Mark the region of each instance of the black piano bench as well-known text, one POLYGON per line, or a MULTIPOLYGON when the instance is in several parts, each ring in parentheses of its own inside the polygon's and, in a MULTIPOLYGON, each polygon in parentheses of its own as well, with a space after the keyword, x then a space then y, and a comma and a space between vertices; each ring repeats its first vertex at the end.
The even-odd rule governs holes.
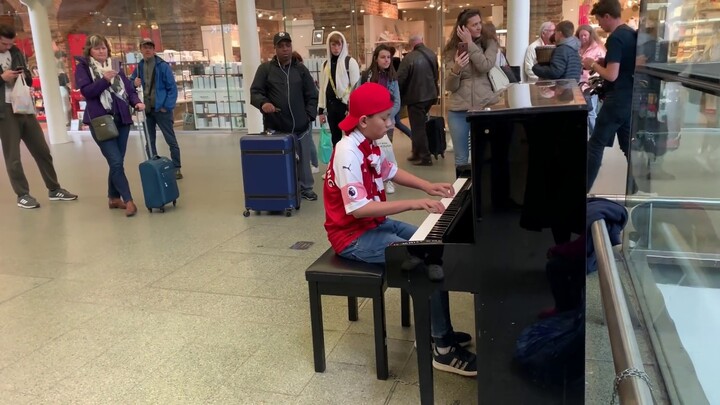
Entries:
MULTIPOLYGON (((387 288, 384 271, 384 266, 375 265, 351 260, 340 257, 330 248, 307 269, 305 273, 308 283, 315 372, 325 372, 326 366, 321 295, 348 296, 348 317, 350 321, 358 321, 358 308, 357 297, 364 297, 373 299, 373 312, 377 378, 384 381, 389 377, 387 350, 384 292, 387 288)), ((401 296, 401 318, 402 326, 406 327, 410 326, 409 302, 409 295, 403 290, 401 296)))

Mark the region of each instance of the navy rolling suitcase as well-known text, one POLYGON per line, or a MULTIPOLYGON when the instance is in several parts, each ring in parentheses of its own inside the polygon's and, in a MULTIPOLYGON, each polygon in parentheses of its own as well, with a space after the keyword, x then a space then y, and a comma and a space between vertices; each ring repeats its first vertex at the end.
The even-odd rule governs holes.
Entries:
POLYGON ((438 155, 443 157, 447 147, 445 127, 445 121, 443 117, 430 116, 426 122, 426 133, 428 140, 428 146, 430 153, 438 160, 438 155))
POLYGON ((298 174, 296 146, 296 140, 292 134, 244 135, 240 140, 245 201, 245 210, 243 214, 246 218, 250 215, 250 211, 284 211, 286 216, 291 216, 293 209, 300 210, 300 193, 298 185, 298 174))
MULTIPOLYGON (((179 197, 179 191, 176 178, 176 169, 172 161, 168 157, 153 156, 155 157, 147 156, 149 159, 139 164, 139 169, 145 202, 145 205, 150 213, 154 209, 158 209, 162 212, 165 212, 164 205, 171 203, 175 206, 179 197)), ((148 148, 144 147, 149 144, 149 140, 145 119, 139 121, 139 124, 142 128, 143 148, 148 156, 148 148)), ((140 113, 137 118, 144 118, 144 114, 140 113)))

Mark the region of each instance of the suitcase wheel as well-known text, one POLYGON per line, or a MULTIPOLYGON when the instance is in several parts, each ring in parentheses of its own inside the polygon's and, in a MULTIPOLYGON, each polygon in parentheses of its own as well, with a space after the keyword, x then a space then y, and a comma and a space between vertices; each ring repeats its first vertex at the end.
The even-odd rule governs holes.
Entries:
POLYGON ((177 200, 173 200, 173 206, 175 207, 177 204, 177 200))
POLYGON ((152 213, 153 212, 152 208, 147 208, 149 213, 152 213))
POLYGON ((247 208, 243 213, 244 218, 245 217, 249 217, 250 216, 250 212, 247 208))
POLYGON ((292 209, 286 209, 285 214, 286 217, 291 217, 292 215, 292 209))

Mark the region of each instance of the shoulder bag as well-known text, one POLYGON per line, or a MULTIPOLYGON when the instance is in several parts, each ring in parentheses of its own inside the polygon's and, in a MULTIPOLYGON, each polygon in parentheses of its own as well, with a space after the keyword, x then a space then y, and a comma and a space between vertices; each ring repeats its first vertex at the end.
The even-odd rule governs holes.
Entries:
POLYGON ((502 69, 494 65, 488 73, 488 76, 493 92, 498 92, 504 89, 509 86, 510 82, 507 76, 502 69))

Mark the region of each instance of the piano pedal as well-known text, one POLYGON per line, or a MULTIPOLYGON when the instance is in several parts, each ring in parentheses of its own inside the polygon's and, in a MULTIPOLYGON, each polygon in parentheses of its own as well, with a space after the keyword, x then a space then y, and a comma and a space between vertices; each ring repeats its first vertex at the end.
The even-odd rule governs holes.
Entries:
POLYGON ((443 268, 439 265, 433 264, 427 265, 428 277, 431 281, 442 281, 444 278, 444 273, 443 268))

